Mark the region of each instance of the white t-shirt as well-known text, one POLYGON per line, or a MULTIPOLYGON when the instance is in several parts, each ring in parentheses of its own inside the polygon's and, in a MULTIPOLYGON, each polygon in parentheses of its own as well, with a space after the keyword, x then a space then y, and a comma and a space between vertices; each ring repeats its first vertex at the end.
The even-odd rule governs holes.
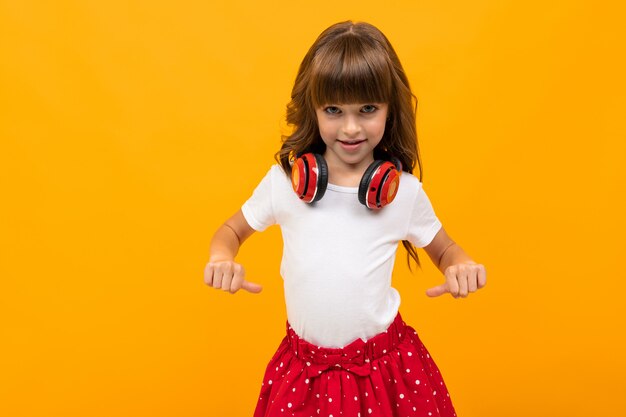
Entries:
POLYGON ((251 227, 260 232, 274 224, 280 224, 284 245, 280 272, 283 279, 288 322, 301 338, 319 346, 340 348, 359 338, 365 341, 386 329, 394 319, 399 309, 400 299, 398 291, 391 287, 391 278, 398 242, 408 240, 418 248, 429 244, 442 226, 418 178, 406 172, 402 173, 397 194, 393 202, 380 210, 370 210, 358 201, 358 187, 348 187, 329 184, 321 201, 310 204, 301 201, 294 192, 290 181, 279 164, 274 164, 241 208, 244 216, 251 227))

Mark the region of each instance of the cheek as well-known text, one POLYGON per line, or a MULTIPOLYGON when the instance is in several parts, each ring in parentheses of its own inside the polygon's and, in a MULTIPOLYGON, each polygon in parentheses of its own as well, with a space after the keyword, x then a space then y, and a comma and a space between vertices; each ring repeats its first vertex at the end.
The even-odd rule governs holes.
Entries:
POLYGON ((328 123, 322 123, 320 124, 319 125, 319 131, 322 138, 323 139, 327 140, 331 140, 334 136, 334 130, 332 125, 328 123))
POLYGON ((382 120, 378 120, 372 121, 372 122, 369 126, 368 130, 372 136, 382 137, 384 133, 385 129, 385 123, 386 119, 384 117, 382 120))

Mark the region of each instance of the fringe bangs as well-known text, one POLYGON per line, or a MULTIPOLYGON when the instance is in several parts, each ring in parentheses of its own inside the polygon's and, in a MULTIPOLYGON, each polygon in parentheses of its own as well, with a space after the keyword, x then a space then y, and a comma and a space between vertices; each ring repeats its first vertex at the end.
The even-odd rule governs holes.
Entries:
POLYGON ((309 86, 310 92, 309 96, 314 109, 329 104, 376 103, 390 103, 393 85, 390 64, 384 59, 386 55, 380 46, 373 42, 367 42, 348 33, 333 40, 316 55, 312 63, 310 82, 309 86))

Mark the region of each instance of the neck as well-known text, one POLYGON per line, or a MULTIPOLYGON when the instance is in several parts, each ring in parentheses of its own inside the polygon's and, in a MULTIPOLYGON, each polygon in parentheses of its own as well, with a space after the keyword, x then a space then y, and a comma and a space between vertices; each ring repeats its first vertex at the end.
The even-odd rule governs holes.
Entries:
POLYGON ((338 164, 327 160, 328 170, 328 179, 329 183, 340 186, 353 187, 358 187, 360 183, 361 179, 369 165, 375 161, 372 157, 371 159, 365 160, 358 164, 351 165, 349 164, 338 164))

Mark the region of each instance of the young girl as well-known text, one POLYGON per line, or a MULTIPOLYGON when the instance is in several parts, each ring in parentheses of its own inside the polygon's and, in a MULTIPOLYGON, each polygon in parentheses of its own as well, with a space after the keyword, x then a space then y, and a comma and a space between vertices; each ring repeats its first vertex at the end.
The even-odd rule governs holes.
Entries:
POLYGON ((283 278, 287 312, 286 334, 266 369, 254 416, 260 417, 457 416, 439 369, 413 329, 399 315, 400 296, 390 283, 397 245, 401 240, 411 257, 420 265, 415 246, 423 248, 445 277, 445 282, 426 291, 428 297, 450 293, 454 298, 465 297, 486 284, 485 268, 473 261, 444 231, 419 180, 412 173, 416 163, 421 168, 416 135, 415 111, 416 101, 395 51, 382 33, 370 24, 347 21, 331 26, 320 35, 302 61, 287 109, 287 120, 295 129, 284 141, 274 164, 242 207, 216 231, 210 246, 210 260, 205 269, 205 282, 211 287, 235 293, 240 288, 258 294, 262 286, 245 280, 244 268, 234 260, 240 246, 254 231, 262 231, 272 224, 280 224, 285 248, 280 271, 283 278))

